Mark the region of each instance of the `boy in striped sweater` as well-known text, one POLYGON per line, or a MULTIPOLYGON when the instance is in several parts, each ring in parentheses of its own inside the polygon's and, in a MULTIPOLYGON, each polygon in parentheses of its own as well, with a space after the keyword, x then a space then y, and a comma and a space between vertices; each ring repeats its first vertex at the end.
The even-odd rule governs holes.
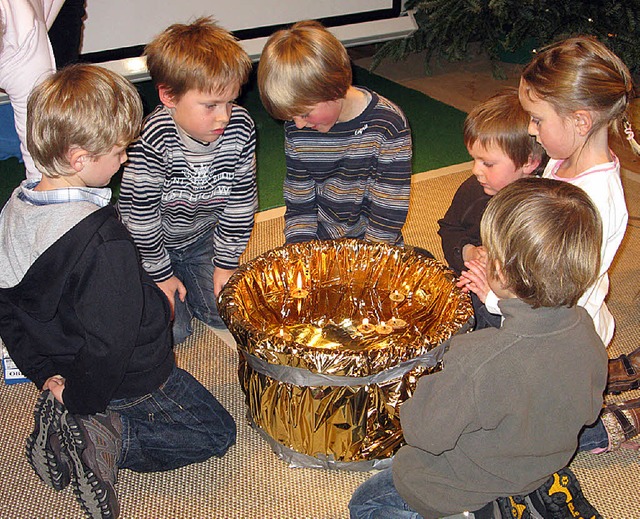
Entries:
POLYGON ((258 68, 258 81, 262 103, 274 118, 285 120, 285 149, 287 172, 284 184, 285 214, 285 235, 287 243, 344 238, 356 238, 401 245, 403 241, 401 230, 406 220, 409 203, 412 152, 410 130, 404 114, 394 103, 365 88, 353 86, 350 59, 342 43, 318 22, 304 21, 272 34, 263 51, 258 68))
POLYGON ((128 151, 130 160, 124 171, 118 206, 122 220, 131 233, 140 252, 143 266, 167 296, 174 310, 173 336, 176 345, 192 334, 191 321, 193 316, 213 328, 225 328, 216 308, 216 297, 237 267, 252 230, 257 203, 255 148, 256 143, 254 123, 247 111, 234 103, 252 68, 250 58, 231 34, 208 18, 200 18, 190 25, 174 24, 155 38, 145 49, 148 69, 157 89, 161 103, 145 121, 141 135, 128 151))

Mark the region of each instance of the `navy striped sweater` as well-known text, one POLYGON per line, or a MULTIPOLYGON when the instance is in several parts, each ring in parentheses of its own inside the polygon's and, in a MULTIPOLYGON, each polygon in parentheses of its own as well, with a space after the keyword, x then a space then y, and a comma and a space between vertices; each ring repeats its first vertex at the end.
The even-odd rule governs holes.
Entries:
POLYGON ((285 148, 287 171, 284 187, 284 196, 286 205, 285 222, 285 236, 288 243, 319 239, 356 238, 402 245, 402 229, 408 214, 411 175, 412 141, 407 119, 396 104, 368 90, 372 98, 366 109, 356 118, 346 122, 336 123, 327 134, 306 128, 298 129, 292 121, 285 123, 285 148))
POLYGON ((160 105, 146 120, 140 138, 128 149, 129 161, 124 170, 118 204, 121 219, 132 235, 140 252, 143 266, 157 283, 173 276, 168 250, 185 249, 213 229, 215 255, 213 259, 214 265, 227 269, 236 268, 252 231, 257 203, 255 148, 256 140, 254 123, 246 109, 234 105, 230 120, 223 134, 215 143, 215 150, 208 162, 195 164, 189 160, 190 152, 183 142, 169 111, 160 105))

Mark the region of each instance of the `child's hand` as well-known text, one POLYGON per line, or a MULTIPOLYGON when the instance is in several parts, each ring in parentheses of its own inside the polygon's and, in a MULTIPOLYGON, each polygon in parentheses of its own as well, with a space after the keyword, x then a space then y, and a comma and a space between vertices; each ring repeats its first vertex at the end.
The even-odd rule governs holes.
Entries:
POLYGON ((174 316, 175 302, 176 291, 180 301, 184 302, 187 292, 186 288, 180 280, 175 275, 164 281, 157 283, 158 287, 164 292, 169 301, 171 308, 171 320, 174 316))
POLYGON ((462 289, 463 292, 472 292, 476 294, 482 303, 484 303, 489 292, 491 290, 487 282, 485 266, 483 261, 477 260, 465 262, 465 266, 469 269, 467 271, 463 271, 457 284, 458 287, 462 289))
POLYGON ((213 278, 214 288, 214 294, 217 298, 227 282, 236 270, 237 269, 224 269, 219 267, 215 267, 213 278))
POLYGON ((471 244, 466 244, 462 250, 462 257, 465 262, 478 260, 485 264, 486 264, 486 250, 484 246, 475 246, 471 244))
POLYGON ((42 390, 49 390, 60 403, 64 404, 62 396, 65 386, 65 380, 62 376, 58 375, 54 375, 46 380, 43 385, 42 390))

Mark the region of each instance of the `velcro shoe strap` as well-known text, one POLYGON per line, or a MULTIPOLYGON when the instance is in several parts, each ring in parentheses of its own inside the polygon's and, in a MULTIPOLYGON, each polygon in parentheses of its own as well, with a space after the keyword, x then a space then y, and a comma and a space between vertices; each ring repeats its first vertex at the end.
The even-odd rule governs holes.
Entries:
POLYGON ((619 357, 626 371, 627 375, 632 376, 637 374, 635 367, 632 365, 627 355, 624 354, 619 357))
POLYGON ((628 418, 622 409, 613 406, 609 408, 614 415, 615 415, 621 427, 625 437, 625 441, 637 435, 637 431, 635 426, 628 418))

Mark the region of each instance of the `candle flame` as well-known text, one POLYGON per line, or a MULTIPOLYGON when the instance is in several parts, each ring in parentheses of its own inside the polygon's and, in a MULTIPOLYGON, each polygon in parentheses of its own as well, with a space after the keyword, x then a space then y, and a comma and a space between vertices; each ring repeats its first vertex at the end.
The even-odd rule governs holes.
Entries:
POLYGON ((302 276, 300 272, 298 272, 297 280, 296 285, 299 290, 303 289, 302 288, 302 276))
POLYGON ((280 337, 284 337, 284 329, 282 328, 280 328, 279 333, 280 337))
POLYGON ((366 326, 370 323, 369 322, 368 318, 363 318, 362 323, 365 327, 366 326))
POLYGON ((382 322, 380 323, 381 327, 385 327, 386 325, 384 321, 380 321, 382 322))

